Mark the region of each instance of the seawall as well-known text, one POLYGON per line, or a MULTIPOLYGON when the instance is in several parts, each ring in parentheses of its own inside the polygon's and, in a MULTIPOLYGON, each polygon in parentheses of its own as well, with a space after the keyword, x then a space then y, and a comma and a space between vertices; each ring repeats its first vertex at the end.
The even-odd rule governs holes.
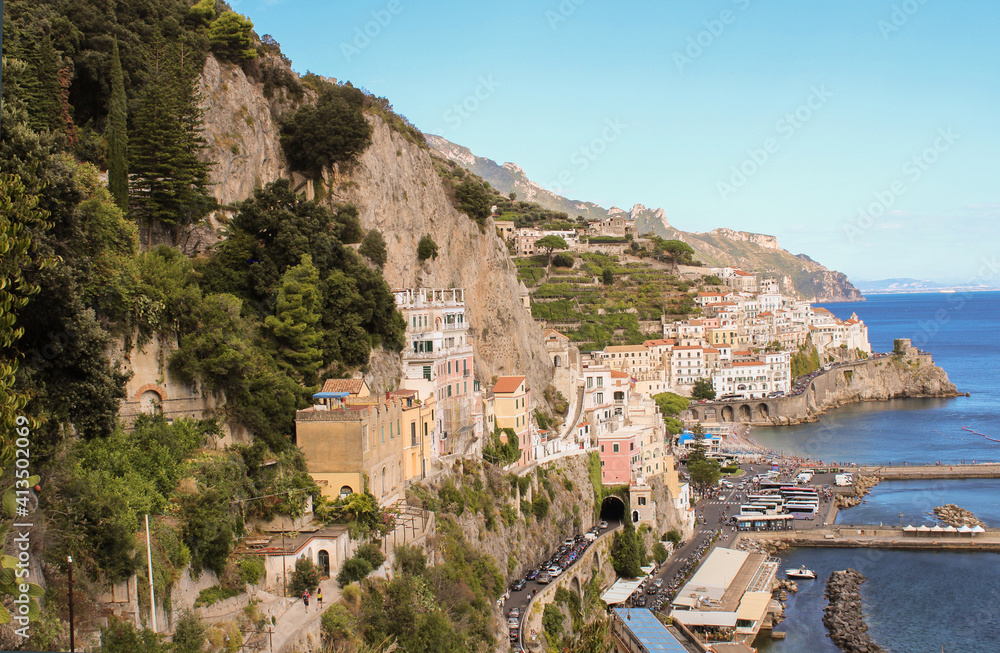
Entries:
POLYGON ((695 403, 682 413, 682 419, 705 424, 721 424, 788 425, 814 421, 827 410, 853 403, 901 398, 934 397, 956 397, 961 395, 944 370, 935 364, 930 354, 911 347, 901 354, 877 355, 864 360, 840 363, 810 379, 802 392, 795 395, 775 398, 695 403))

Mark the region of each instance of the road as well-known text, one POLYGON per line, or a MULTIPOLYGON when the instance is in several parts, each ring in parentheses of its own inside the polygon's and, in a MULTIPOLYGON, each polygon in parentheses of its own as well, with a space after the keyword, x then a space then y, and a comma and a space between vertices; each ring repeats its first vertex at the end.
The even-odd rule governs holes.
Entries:
MULTIPOLYGON (((515 607, 519 608, 521 612, 519 620, 523 623, 529 602, 529 593, 533 596, 547 585, 534 581, 527 581, 525 588, 518 591, 509 591, 508 597, 502 603, 502 609, 505 621, 510 610, 515 607)), ((555 553, 562 541, 552 543, 549 552, 540 552, 538 559, 532 561, 532 568, 536 569, 551 558, 555 553)), ((607 527, 599 530, 598 537, 621 526, 621 522, 609 521, 607 527)), ((585 556, 585 554, 576 559, 563 573, 566 573, 585 556)), ((528 634, 519 631, 521 645, 528 634)))

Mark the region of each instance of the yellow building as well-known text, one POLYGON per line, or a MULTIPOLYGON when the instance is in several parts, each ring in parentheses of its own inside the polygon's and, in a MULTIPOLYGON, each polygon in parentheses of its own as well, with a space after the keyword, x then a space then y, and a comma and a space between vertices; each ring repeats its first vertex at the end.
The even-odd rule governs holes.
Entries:
POLYGON ((493 388, 493 406, 494 424, 497 429, 512 428, 519 438, 519 444, 522 454, 518 464, 524 465, 532 459, 531 453, 532 447, 529 419, 530 409, 530 392, 526 389, 526 376, 504 376, 498 378, 493 388))
POLYGON ((402 497, 406 481, 424 474, 430 452, 431 430, 433 426, 433 404, 422 404, 414 391, 403 391, 380 397, 360 394, 366 387, 358 387, 359 394, 350 394, 347 390, 326 390, 327 385, 315 395, 316 405, 296 412, 296 443, 303 452, 309 472, 321 489, 324 496, 332 499, 368 489, 384 506, 402 497))
POLYGON ((714 345, 728 344, 730 345, 737 344, 737 340, 739 333, 738 329, 734 327, 717 327, 709 330, 709 344, 714 345))

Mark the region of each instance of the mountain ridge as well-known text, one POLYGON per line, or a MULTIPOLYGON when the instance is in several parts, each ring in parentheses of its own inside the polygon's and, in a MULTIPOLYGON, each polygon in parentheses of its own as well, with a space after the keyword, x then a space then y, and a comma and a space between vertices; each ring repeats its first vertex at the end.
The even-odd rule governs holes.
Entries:
POLYGON ((518 198, 537 203, 546 209, 565 212, 571 216, 580 215, 592 220, 614 217, 626 217, 635 221, 639 233, 652 232, 663 238, 681 240, 691 245, 700 259, 713 266, 735 266, 757 273, 778 275, 785 290, 792 290, 804 298, 822 302, 859 301, 865 298, 843 273, 828 269, 805 254, 793 254, 782 248, 775 236, 735 230, 721 226, 708 232, 686 232, 671 226, 663 208, 651 209, 640 203, 633 204, 628 210, 615 206, 605 209, 595 203, 569 199, 547 190, 529 178, 521 167, 511 162, 499 164, 490 159, 476 155, 468 148, 433 134, 425 134, 428 144, 441 154, 482 178, 503 194, 515 192, 518 198))

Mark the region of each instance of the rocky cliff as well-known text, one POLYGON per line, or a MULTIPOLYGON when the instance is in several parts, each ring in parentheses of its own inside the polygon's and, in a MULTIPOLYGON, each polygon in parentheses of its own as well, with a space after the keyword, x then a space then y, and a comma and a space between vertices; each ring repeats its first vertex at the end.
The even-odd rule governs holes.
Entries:
MULTIPOLYGON (((538 402, 553 373, 540 330, 519 302, 516 269, 491 223, 481 232, 475 222, 452 207, 433 165, 430 151, 405 139, 376 116, 368 116, 374 130, 372 145, 350 166, 331 171, 316 188, 325 202, 354 202, 358 207, 362 227, 382 231, 389 251, 384 276, 392 288, 420 286, 465 287, 469 319, 476 337, 477 375, 486 384, 496 375, 525 374, 538 402), (439 247, 439 257, 421 264, 416 257, 417 242, 423 235, 431 235, 439 247)), ((272 99, 265 98, 262 85, 247 78, 240 69, 209 56, 203 69, 201 87, 208 158, 213 162, 212 177, 215 198, 224 205, 249 197, 253 189, 283 176, 291 177, 280 148, 276 118, 289 107, 284 94, 276 93, 272 99)), ((205 234, 203 230, 195 238, 202 248, 220 233, 205 234)), ((399 366, 381 358, 379 367, 391 375, 399 366)), ((391 385, 394 379, 375 377, 373 383, 391 385)), ((222 226, 219 218, 212 226, 222 226)))

